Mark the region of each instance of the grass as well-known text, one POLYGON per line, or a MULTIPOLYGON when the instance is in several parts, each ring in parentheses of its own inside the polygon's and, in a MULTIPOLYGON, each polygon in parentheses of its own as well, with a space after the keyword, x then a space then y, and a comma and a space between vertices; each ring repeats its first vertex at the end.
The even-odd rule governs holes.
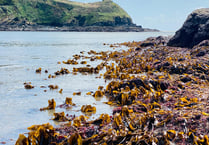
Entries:
POLYGON ((16 18, 20 21, 24 21, 35 24, 48 25, 55 25, 59 26, 61 25, 86 26, 93 25, 101 23, 110 23, 115 24, 115 18, 118 17, 122 19, 127 19, 131 20, 130 16, 121 8, 118 5, 111 1, 106 1, 91 3, 82 3, 65 0, 13 0, 14 5, 0 5, 0 25, 2 20, 6 20, 6 17, 16 18))

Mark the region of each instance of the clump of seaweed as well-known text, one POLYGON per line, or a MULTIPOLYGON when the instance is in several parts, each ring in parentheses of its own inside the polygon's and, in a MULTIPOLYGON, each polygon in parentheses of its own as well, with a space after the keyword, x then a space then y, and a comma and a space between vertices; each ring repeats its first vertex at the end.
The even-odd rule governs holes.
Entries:
POLYGON ((84 105, 81 107, 81 111, 85 113, 95 113, 96 111, 96 107, 89 105, 84 105))
POLYGON ((68 59, 67 61, 63 61, 64 64, 68 64, 77 65, 78 63, 76 60, 72 59, 68 59))
POLYGON ((76 105, 77 104, 73 103, 72 98, 68 97, 66 97, 65 103, 58 106, 58 107, 62 108, 66 108, 67 109, 71 108, 71 107, 76 105))
POLYGON ((36 68, 36 73, 41 73, 42 69, 43 68, 38 68, 37 70, 36 68))
POLYGON ((52 90, 60 88, 57 86, 59 85, 49 85, 48 87, 52 90))
POLYGON ((35 87, 30 83, 32 82, 27 82, 29 83, 25 82, 24 85, 25 89, 33 89, 35 87))
POLYGON ((16 141, 16 145, 20 145, 24 144, 26 145, 33 144, 31 145, 38 144, 51 144, 52 142, 55 138, 56 137, 54 137, 56 133, 53 131, 55 131, 53 127, 53 126, 48 123, 47 124, 39 125, 34 125, 30 127, 27 128, 30 130, 30 131, 27 138, 25 135, 21 134, 19 136, 18 140, 16 141))
POLYGON ((65 68, 61 68, 60 70, 54 73, 56 76, 60 75, 69 74, 71 72, 69 70, 65 68))
POLYGON ((81 95, 81 92, 73 92, 73 96, 77 95, 81 95))
POLYGON ((64 112, 59 112, 61 113, 54 113, 54 118, 52 119, 56 121, 63 122, 68 121, 68 118, 66 117, 64 112))
POLYGON ((40 108, 40 111, 49 110, 55 109, 56 105, 56 101, 55 103, 54 99, 50 99, 52 100, 48 100, 48 106, 43 108, 40 108))

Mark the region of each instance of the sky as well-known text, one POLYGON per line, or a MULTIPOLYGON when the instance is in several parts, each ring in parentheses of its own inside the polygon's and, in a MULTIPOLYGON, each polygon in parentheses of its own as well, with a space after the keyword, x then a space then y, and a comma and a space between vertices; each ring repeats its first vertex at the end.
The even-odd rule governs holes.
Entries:
MULTIPOLYGON (((162 31, 175 31, 179 29, 183 24, 189 14, 196 9, 209 7, 209 0, 112 0, 119 5, 130 15, 132 19, 135 24, 140 25, 145 28, 149 28, 158 29, 162 31)), ((86 3, 90 2, 101 1, 102 0, 71 0, 73 1, 86 2, 86 3)))

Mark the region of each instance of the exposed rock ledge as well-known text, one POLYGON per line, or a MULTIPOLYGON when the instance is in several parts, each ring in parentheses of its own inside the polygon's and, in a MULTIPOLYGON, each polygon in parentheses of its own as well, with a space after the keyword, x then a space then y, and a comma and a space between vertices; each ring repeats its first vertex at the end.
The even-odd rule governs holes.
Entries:
POLYGON ((198 9, 194 11, 189 15, 187 19, 183 25, 170 40, 168 43, 169 46, 183 47, 187 47, 191 48, 201 42, 201 41, 209 39, 209 8, 205 8, 201 9, 198 9))

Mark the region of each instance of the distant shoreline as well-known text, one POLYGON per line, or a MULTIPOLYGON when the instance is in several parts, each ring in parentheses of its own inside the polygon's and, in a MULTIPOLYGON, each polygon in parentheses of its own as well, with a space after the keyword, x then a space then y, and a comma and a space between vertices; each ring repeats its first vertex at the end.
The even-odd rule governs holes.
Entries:
POLYGON ((59 27, 53 26, 35 25, 2 25, 4 26, 0 26, 0 31, 39 31, 56 32, 159 32, 159 30, 155 29, 143 28, 140 26, 65 26, 59 27))

